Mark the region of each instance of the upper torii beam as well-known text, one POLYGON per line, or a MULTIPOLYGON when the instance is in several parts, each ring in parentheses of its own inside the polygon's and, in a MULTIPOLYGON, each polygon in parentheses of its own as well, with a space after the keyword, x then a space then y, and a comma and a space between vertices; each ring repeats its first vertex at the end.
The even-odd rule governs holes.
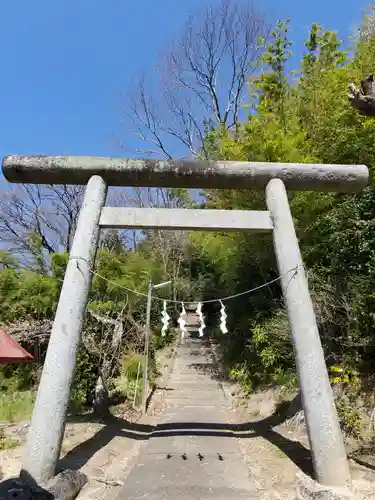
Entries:
POLYGON ((369 177, 368 167, 361 165, 333 165, 290 163, 270 163, 235 161, 216 161, 133 159, 111 157, 75 156, 10 155, 3 159, 2 169, 5 177, 9 182, 44 184, 66 184, 85 185, 94 175, 101 176, 108 186, 171 187, 209 189, 207 188, 230 189, 243 188, 264 189, 271 179, 278 178, 283 181, 287 189, 319 191, 354 192, 360 191, 367 185, 369 177))

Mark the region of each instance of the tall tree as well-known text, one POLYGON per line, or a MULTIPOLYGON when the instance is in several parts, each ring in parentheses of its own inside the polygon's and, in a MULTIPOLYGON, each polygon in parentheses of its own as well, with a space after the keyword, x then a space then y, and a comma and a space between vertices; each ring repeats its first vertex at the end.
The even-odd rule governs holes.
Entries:
MULTIPOLYGON (((213 4, 206 9, 190 16, 180 36, 174 39, 161 56, 156 69, 157 80, 154 85, 148 83, 153 79, 148 75, 143 73, 138 78, 134 91, 125 96, 125 111, 129 128, 136 132, 142 143, 141 147, 135 151, 139 153, 170 158, 182 150, 187 154, 205 158, 209 155, 204 139, 208 131, 212 128, 222 127, 227 130, 235 128, 241 116, 241 107, 248 79, 255 69, 262 53, 269 29, 263 14, 249 3, 237 4, 235 0, 221 0, 219 4, 213 4)), ((123 148, 134 151, 125 143, 123 148)))
MULTIPOLYGON (((170 231, 158 229, 139 231, 131 230, 133 247, 146 254, 152 259, 161 262, 163 266, 163 272, 172 282, 173 297, 177 298, 177 293, 182 291, 189 292, 189 274, 185 267, 189 251, 189 245, 188 234, 183 231, 170 231)), ((186 208, 191 206, 191 202, 188 191, 184 189, 152 188, 135 188, 130 192, 123 191, 121 195, 117 200, 123 205, 150 208, 186 208)))

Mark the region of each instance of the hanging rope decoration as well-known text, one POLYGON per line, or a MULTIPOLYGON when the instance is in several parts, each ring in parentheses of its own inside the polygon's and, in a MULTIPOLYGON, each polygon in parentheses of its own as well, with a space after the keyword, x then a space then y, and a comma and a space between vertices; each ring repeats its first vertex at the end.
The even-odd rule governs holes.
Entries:
MULTIPOLYGON (((298 269, 303 266, 297 265, 274 279, 252 288, 239 293, 220 298, 216 298, 204 301, 201 304, 205 304, 225 301, 253 293, 259 290, 270 286, 270 285, 280 281, 284 277, 292 273, 291 280, 295 277, 298 272, 298 269)), ((89 272, 94 276, 96 276, 100 279, 116 287, 146 298, 149 297, 147 293, 137 290, 129 288, 105 277, 100 274, 93 269, 89 269, 89 272)), ((70 256, 68 260, 75 260, 76 262, 77 269, 80 269, 79 261, 83 261, 90 265, 90 262, 86 259, 82 257, 70 256)), ((164 301, 166 299, 156 296, 152 296, 153 301, 154 300, 164 301)), ((176 304, 181 302, 178 300, 167 299, 167 302, 176 304)), ((185 303, 191 304, 196 303, 196 300, 185 303)))
MULTIPOLYGON (((199 336, 202 337, 205 326, 202 310, 202 305, 211 303, 220 302, 221 306, 220 329, 223 334, 228 333, 226 321, 227 316, 223 302, 232 299, 251 294, 259 290, 270 286, 270 285, 280 281, 291 273, 293 273, 289 280, 291 280, 297 275, 299 268, 304 266, 297 265, 274 279, 252 288, 239 293, 220 298, 216 298, 199 302, 197 308, 196 312, 199 316, 200 320, 199 336)), ((94 270, 89 268, 90 275, 95 276, 112 285, 142 297, 148 297, 147 293, 132 289, 120 284, 101 275, 94 270)), ((169 299, 166 300, 161 297, 155 296, 151 296, 153 300, 163 301, 162 321, 163 325, 161 332, 164 337, 168 328, 168 322, 170 318, 166 310, 166 303, 176 304, 181 301, 169 299)), ((185 307, 183 302, 181 302, 182 309, 178 321, 181 333, 181 338, 183 338, 187 332, 185 319, 186 315, 185 307)), ((86 258, 71 255, 68 260, 76 260, 77 269, 81 270, 79 262, 82 261, 91 266, 91 264, 86 258)), ((194 301, 185 303, 189 304, 197 303, 194 301)))
POLYGON ((183 301, 181 304, 182 310, 181 308, 181 312, 178 321, 180 328, 181 334, 181 338, 184 338, 187 331, 185 326, 186 324, 185 317, 186 319, 186 312, 183 301))
POLYGON ((203 337, 203 331, 205 327, 204 318, 202 311, 202 304, 203 303, 199 302, 197 307, 196 312, 199 317, 200 321, 199 334, 200 337, 203 337))
POLYGON ((220 329, 223 334, 229 333, 226 325, 226 321, 227 315, 225 311, 225 307, 222 301, 220 300, 221 307, 220 314, 220 329))
POLYGON ((167 303, 165 300, 163 303, 162 320, 163 327, 162 325, 161 333, 163 337, 165 336, 168 329, 168 328, 170 317, 167 312, 167 303))

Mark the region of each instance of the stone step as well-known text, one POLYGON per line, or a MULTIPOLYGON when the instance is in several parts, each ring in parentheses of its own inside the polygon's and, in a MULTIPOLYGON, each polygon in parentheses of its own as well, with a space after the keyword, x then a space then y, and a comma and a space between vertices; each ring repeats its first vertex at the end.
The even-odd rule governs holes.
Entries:
POLYGON ((195 424, 203 423, 234 424, 235 422, 235 413, 230 409, 228 412, 229 405, 207 405, 203 407, 200 405, 192 405, 181 407, 175 407, 169 404, 164 411, 161 418, 161 424, 168 423, 173 423, 188 422, 195 424))
MULTIPOLYGON (((207 390, 221 390, 221 387, 219 385, 220 380, 216 377, 212 377, 206 376, 198 378, 192 376, 186 377, 185 374, 180 375, 179 373, 174 376, 169 378, 168 385, 172 387, 174 384, 179 385, 184 385, 182 384, 191 385, 195 384, 198 386, 202 386, 207 383, 207 390)), ((194 389, 194 387, 190 387, 190 391, 194 389)), ((185 388, 189 391, 189 386, 185 388)))
POLYGON ((227 401, 223 400, 218 400, 214 399, 210 402, 207 402, 201 399, 196 399, 192 400, 176 398, 172 400, 168 400, 167 404, 169 408, 174 408, 179 409, 183 412, 186 408, 191 407, 205 409, 211 403, 217 408, 224 409, 228 409, 231 405, 227 401))
MULTIPOLYGON (((201 340, 187 337, 178 348, 173 371, 169 378, 165 395, 165 407, 149 440, 137 463, 126 480, 123 488, 117 498, 131 500, 168 500, 172 499, 185 500, 254 500, 258 497, 254 481, 249 478, 248 467, 242 457, 237 436, 234 432, 236 419, 231 407, 232 403, 224 395, 218 382, 219 377, 212 362, 209 349, 205 348, 201 340)), ((243 438, 252 437, 250 433, 244 433, 243 438)))
POLYGON ((201 364, 204 365, 210 365, 214 366, 213 360, 210 358, 206 358, 208 357, 199 354, 193 357, 180 357, 176 359, 176 364, 179 363, 184 363, 187 365, 201 364))
POLYGON ((218 378, 218 374, 215 370, 211 370, 205 367, 199 367, 193 366, 193 367, 185 365, 176 365, 173 370, 172 375, 182 375, 192 377, 196 376, 197 377, 206 377, 207 379, 218 378))
POLYGON ((257 498, 255 484, 248 479, 246 466, 241 456, 233 454, 230 459, 219 460, 216 456, 209 456, 201 461, 196 457, 174 457, 168 458, 163 449, 160 453, 147 453, 147 449, 128 478, 118 497, 128 500, 165 500, 169 499, 188 500, 252 500, 257 498))
MULTIPOLYGON (((195 384, 200 386, 206 384, 207 384, 207 389, 210 390, 215 387, 217 387, 213 390, 222 390, 218 385, 221 380, 216 377, 209 377, 205 376, 199 378, 190 376, 186 377, 183 375, 177 374, 169 378, 168 385, 172 387, 174 384, 179 385, 185 384, 190 385, 195 384)), ((190 387, 186 387, 187 391, 190 387)), ((191 387, 192 391, 195 388, 191 387)))
POLYGON ((147 449, 147 453, 164 454, 172 453, 175 458, 179 458, 185 452, 189 458, 195 459, 200 452, 205 459, 218 459, 219 454, 223 460, 233 454, 238 454, 238 445, 237 440, 232 431, 224 426, 222 429, 211 429, 207 423, 204 428, 199 428, 199 424, 196 424, 197 429, 192 429, 190 425, 183 425, 176 423, 175 426, 167 429, 157 429, 150 440, 147 449))
POLYGON ((195 380, 197 383, 203 380, 212 381, 216 381, 220 380, 219 376, 215 373, 211 373, 205 374, 194 369, 190 369, 186 367, 175 367, 170 376, 170 379, 175 379, 179 378, 182 381, 188 381, 195 380))
POLYGON ((222 393, 221 383, 209 380, 205 380, 200 382, 198 382, 194 379, 186 381, 181 381, 177 379, 172 380, 168 383, 167 390, 172 390, 181 392, 182 391, 209 391, 214 392, 218 391, 222 393))
POLYGON ((202 398, 184 398, 176 397, 168 399, 167 405, 170 407, 174 406, 183 409, 189 406, 199 407, 204 409, 208 406, 214 405, 218 407, 222 407, 225 408, 230 406, 230 404, 227 400, 220 398, 211 398, 210 402, 202 398))

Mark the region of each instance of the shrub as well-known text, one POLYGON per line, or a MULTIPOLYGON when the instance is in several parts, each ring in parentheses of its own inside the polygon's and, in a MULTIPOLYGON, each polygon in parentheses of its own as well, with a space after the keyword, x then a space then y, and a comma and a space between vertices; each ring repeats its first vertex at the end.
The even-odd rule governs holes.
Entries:
POLYGON ((336 406, 340 424, 342 430, 346 436, 351 437, 358 439, 361 437, 362 427, 362 423, 361 416, 359 410, 355 406, 354 402, 349 401, 347 398, 341 397, 336 399, 336 406))
POLYGON ((98 366, 99 360, 94 356, 90 356, 86 349, 81 345, 78 350, 75 375, 71 392, 70 405, 69 410, 72 414, 81 412, 84 407, 90 405, 93 400, 95 387, 98 375, 98 366))
POLYGON ((32 389, 37 385, 40 372, 40 365, 32 363, 33 364, 13 364, 0 366, 0 392, 6 392, 23 391, 32 389))
POLYGON ((253 390, 253 384, 251 378, 251 372, 248 368, 246 364, 237 364, 229 370, 229 379, 240 384, 246 394, 250 394, 253 390))
POLYGON ((0 435, 0 451, 12 449, 20 446, 21 444, 20 440, 11 438, 1 437, 0 435))
POLYGON ((139 378, 142 378, 143 374, 143 355, 132 350, 123 355, 121 366, 121 374, 129 380, 136 380, 138 371, 139 368, 139 378))
POLYGON ((116 392, 121 394, 126 397, 126 399, 133 401, 136 392, 137 396, 136 400, 138 401, 142 391, 143 364, 144 360, 143 355, 133 350, 129 350, 123 357, 121 363, 121 369, 120 376, 114 380, 114 388, 116 392), (138 382, 136 381, 138 376, 138 382))
POLYGON ((35 400, 35 393, 31 391, 16 391, 11 393, 6 393, 0 394, 0 421, 17 422, 24 420, 28 420, 31 418, 35 400))

